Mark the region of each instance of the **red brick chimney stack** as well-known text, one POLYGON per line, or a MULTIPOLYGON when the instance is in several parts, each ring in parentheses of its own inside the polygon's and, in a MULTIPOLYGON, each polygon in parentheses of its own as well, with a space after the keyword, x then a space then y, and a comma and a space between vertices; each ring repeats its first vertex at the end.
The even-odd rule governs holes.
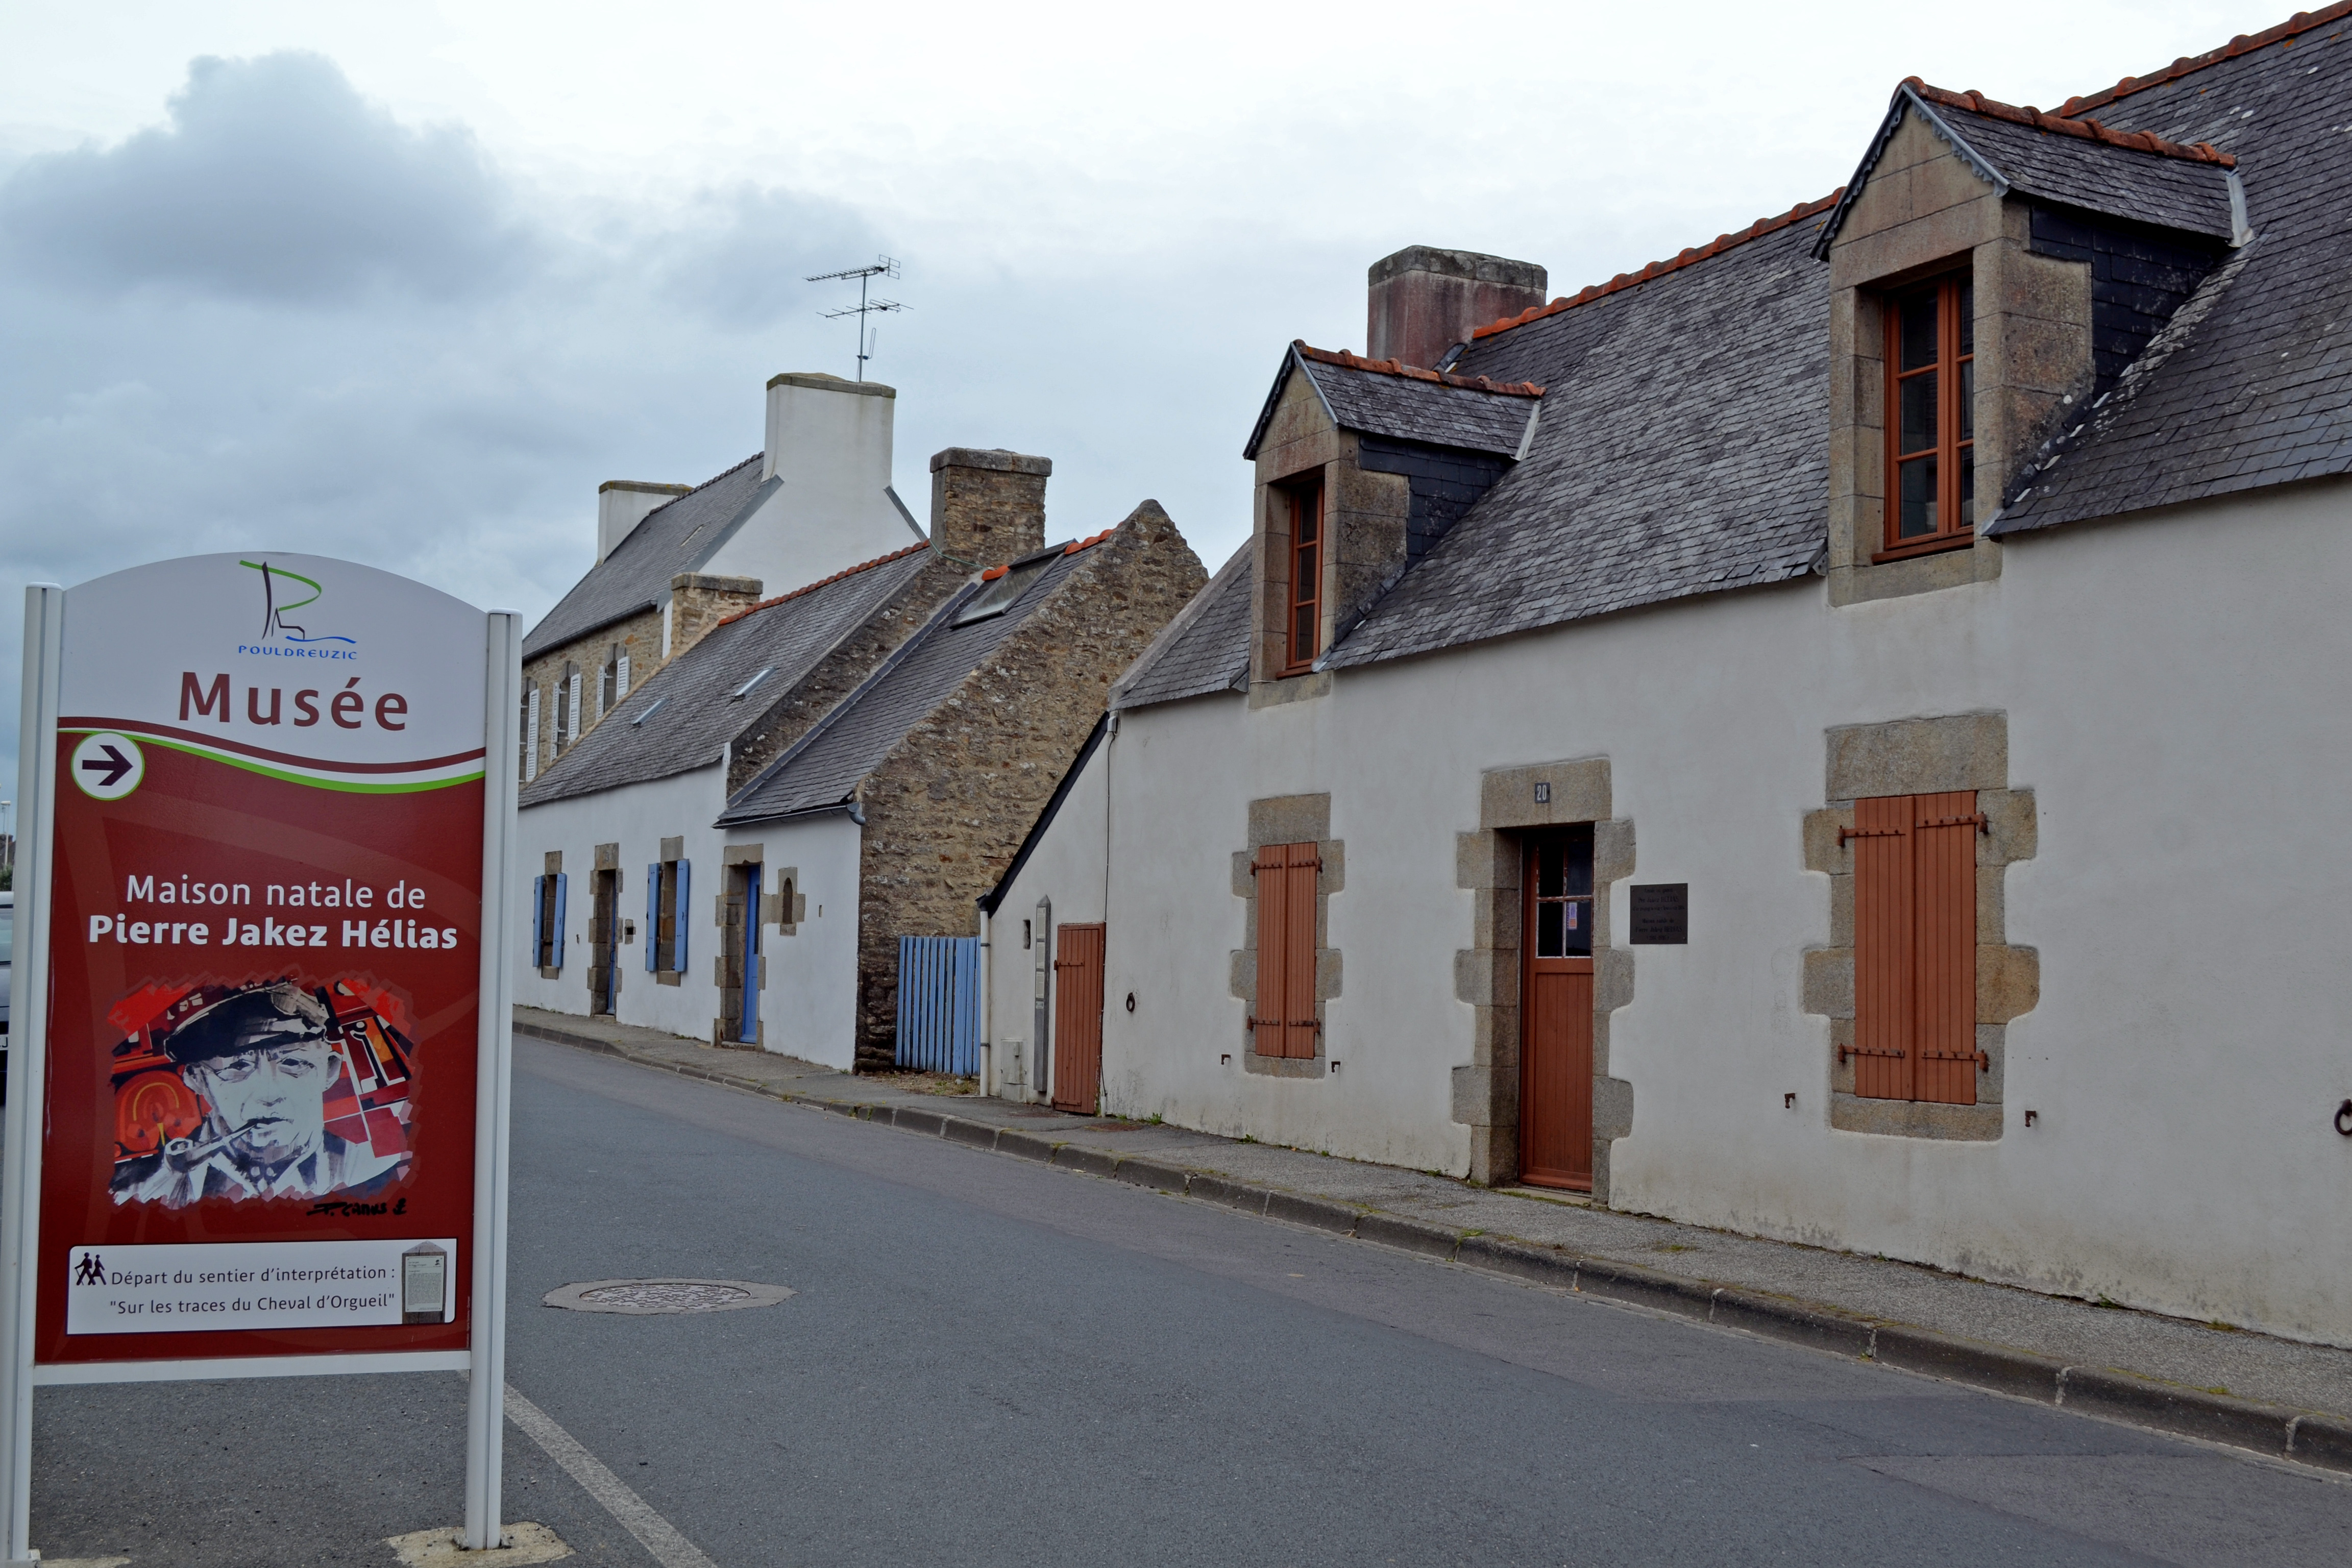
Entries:
POLYGON ((1435 368, 1450 348, 1468 340, 1473 330, 1546 302, 1547 273, 1542 266, 1488 255, 1412 245, 1384 258, 1369 268, 1368 357, 1379 360, 1394 358, 1412 367, 1435 368))

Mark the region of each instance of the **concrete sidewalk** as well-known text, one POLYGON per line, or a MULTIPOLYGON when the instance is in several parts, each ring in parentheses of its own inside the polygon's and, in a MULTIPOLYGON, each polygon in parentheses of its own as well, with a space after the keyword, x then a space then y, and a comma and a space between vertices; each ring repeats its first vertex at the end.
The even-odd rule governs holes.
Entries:
POLYGON ((2051 1297, 1908 1265, 1611 1212, 1556 1197, 1482 1188, 1455 1180, 1156 1125, 1069 1115, 981 1097, 930 1094, 764 1052, 728 1050, 635 1026, 518 1006, 517 1035, 599 1051, 744 1090, 1417 1251, 1480 1268, 1630 1302, 2001 1392, 2352 1473, 2352 1352, 2051 1297))

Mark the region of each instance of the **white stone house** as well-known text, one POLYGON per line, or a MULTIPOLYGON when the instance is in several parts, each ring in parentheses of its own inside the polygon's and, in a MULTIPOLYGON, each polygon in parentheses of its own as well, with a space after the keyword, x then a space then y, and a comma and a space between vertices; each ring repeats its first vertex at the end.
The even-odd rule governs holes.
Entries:
POLYGON ((519 1002, 556 1011, 607 1016, 721 1046, 780 1051, 840 1068, 890 1065, 898 937, 971 934, 973 897, 997 877, 1104 704, 1111 683, 1203 580, 1197 560, 1156 503, 1087 539, 1044 544, 1046 459, 1003 451, 950 448, 934 457, 930 536, 768 599, 677 613, 698 592, 684 574, 671 602, 672 653, 522 785, 519 833, 530 889, 519 1002))
POLYGON ((1097 1049, 1103 1110, 1491 1182, 1546 1184, 1612 1205, 2329 1342, 2352 1343, 2352 1056, 2347 1052, 2352 732, 2336 673, 2352 663, 2352 283, 2335 224, 2352 190, 2337 74, 2352 63, 2331 11, 2042 113, 1906 82, 1847 188, 1606 284, 1546 304, 1538 268, 1417 247, 1373 268, 1370 356, 1289 350, 1247 447, 1258 478, 1253 538, 1123 679, 1102 738, 992 899, 989 1023, 998 1093, 1051 1095, 1063 1050, 1097 1049), (1042 912, 1100 931, 1099 1016, 1066 1017, 1058 969, 1036 963, 1042 912))
POLYGON ((780 590, 813 582, 924 539, 923 531, 891 485, 896 391, 879 383, 852 382, 818 372, 774 375, 765 388, 764 448, 699 486, 611 479, 599 487, 595 563, 525 637, 520 777, 531 782, 667 661, 691 646, 712 623, 759 600, 766 584, 780 590))

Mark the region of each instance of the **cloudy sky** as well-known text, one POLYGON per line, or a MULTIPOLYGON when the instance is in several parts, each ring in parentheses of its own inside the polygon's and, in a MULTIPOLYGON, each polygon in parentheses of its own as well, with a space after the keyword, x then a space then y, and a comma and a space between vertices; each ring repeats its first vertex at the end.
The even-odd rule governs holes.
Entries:
MULTIPOLYGON (((853 371, 843 288, 802 279, 887 253, 904 263, 870 374, 898 387, 897 488, 922 512, 929 452, 950 444, 1010 447, 1054 458, 1049 528, 1088 533, 1157 497, 1213 568, 1243 536, 1248 474, 1237 453, 1286 340, 1362 348, 1364 267, 1410 242, 1482 249, 1543 263, 1560 294, 1828 192, 1846 177, 1901 76, 2045 107, 2283 19, 2285 0, 1977 0, 1969 5, 971 5, 311 0, 4 0, 0 47, 0 558, 13 625, 19 585, 214 549, 293 548, 362 560, 536 618, 590 563, 595 485, 611 477, 698 482, 757 450, 764 379, 779 370, 853 371)), ((0 736, 13 738, 18 637, 0 637, 0 736)))

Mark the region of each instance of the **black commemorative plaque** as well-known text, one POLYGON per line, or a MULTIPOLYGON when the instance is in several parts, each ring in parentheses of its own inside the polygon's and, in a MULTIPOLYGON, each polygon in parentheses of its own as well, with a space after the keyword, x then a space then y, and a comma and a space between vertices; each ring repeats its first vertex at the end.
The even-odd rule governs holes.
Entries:
POLYGON ((1686 944, 1688 941, 1688 905, 1687 884, 1654 884, 1631 886, 1631 942, 1635 944, 1686 944))

